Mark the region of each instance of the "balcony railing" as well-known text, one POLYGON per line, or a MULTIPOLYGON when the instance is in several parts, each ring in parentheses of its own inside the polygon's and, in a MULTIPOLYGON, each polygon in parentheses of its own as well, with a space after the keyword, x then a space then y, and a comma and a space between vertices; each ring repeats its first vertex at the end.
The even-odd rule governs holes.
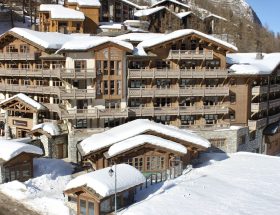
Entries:
POLYGON ((262 102, 260 103, 251 103, 251 111, 253 112, 257 112, 262 111, 268 108, 268 106, 267 102, 262 102))
POLYGON ((13 52, 9 53, 0 53, 0 60, 35 60, 38 56, 38 54, 36 53, 24 53, 13 52))
POLYGON ((168 57, 168 59, 203 59, 212 60, 213 58, 213 51, 211 50, 198 50, 200 51, 194 50, 170 50, 168 57))
POLYGON ((65 78, 72 79, 80 79, 95 78, 96 74, 94 69, 74 70, 76 69, 59 69, 61 68, 53 69, 15 69, 11 68, 7 69, 3 68, 0 68, 0 76, 14 77, 55 77, 61 79, 67 79, 65 78))
POLYGON ((169 97, 190 96, 228 96, 229 94, 229 87, 223 86, 219 87, 195 87, 175 88, 129 88, 128 91, 128 97, 169 97))
POLYGON ((194 106, 190 106, 188 107, 129 107, 129 115, 132 116, 150 116, 171 115, 192 115, 217 114, 228 114, 229 110, 227 107, 223 106, 206 106, 198 107, 194 106))
POLYGON ((206 130, 223 129, 228 128, 230 127, 230 123, 225 122, 221 122, 217 124, 204 124, 198 125, 200 124, 183 125, 180 126, 181 129, 199 130, 206 130))
POLYGON ((265 118, 257 120, 248 120, 248 125, 250 129, 251 130, 255 130, 263 127, 266 126, 267 122, 267 119, 265 118))
POLYGON ((2 91, 6 91, 22 93, 33 93, 37 94, 56 95, 62 99, 78 99, 95 98, 96 94, 95 89, 65 89, 64 87, 50 86, 30 85, 9 84, 6 84, 0 83, 0 90, 2 91))
MULTIPOLYGON (((264 85, 262 86, 256 86, 252 87, 252 95, 256 96, 259 95, 263 94, 268 93, 268 85, 264 85)), ((280 92, 280 84, 274 84, 270 86, 270 88, 269 92, 271 93, 276 92, 280 92)))
POLYGON ((178 79, 183 78, 226 78, 228 74, 228 70, 224 69, 200 69, 202 70, 196 69, 129 69, 128 72, 128 77, 129 79, 138 78, 154 79, 155 78, 174 78, 178 79))
POLYGON ((106 109, 102 110, 95 108, 91 108, 93 109, 76 109, 68 110, 62 113, 62 119, 88 119, 93 118, 91 119, 102 118, 127 118, 128 116, 128 109, 106 109))

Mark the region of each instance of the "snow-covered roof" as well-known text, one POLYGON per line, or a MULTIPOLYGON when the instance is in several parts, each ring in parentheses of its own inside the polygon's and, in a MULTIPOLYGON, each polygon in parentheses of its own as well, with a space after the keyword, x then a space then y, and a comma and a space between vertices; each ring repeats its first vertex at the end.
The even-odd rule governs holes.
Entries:
POLYGON ((18 28, 17 27, 10 29, 8 32, 16 34, 23 38, 28 40, 44 48, 49 49, 58 49, 67 41, 71 39, 72 39, 73 36, 65 34, 54 32, 40 32, 31 30, 24 28, 18 28))
POLYGON ((159 1, 151 6, 154 7, 155 7, 165 2, 169 2, 174 3, 178 5, 182 6, 186 8, 190 8, 190 6, 181 2, 180 2, 176 0, 162 0, 160 1, 159 1))
POLYGON ((7 99, 3 100, 0 104, 1 105, 14 99, 18 99, 24 102, 29 105, 38 110, 45 110, 46 108, 46 107, 34 100, 28 96, 22 93, 18 93, 20 94, 17 94, 7 99))
POLYGON ((43 153, 42 149, 38 147, 33 145, 27 144, 20 142, 9 140, 0 139, 0 159, 5 160, 3 161, 8 161, 20 154, 24 152, 28 153, 39 154, 37 155, 42 155, 43 153))
POLYGON ((208 15, 203 19, 211 18, 210 17, 216 18, 222 20, 226 21, 228 20, 223 17, 219 16, 215 14, 210 14, 208 15))
POLYGON ((193 144, 201 147, 206 148, 210 147, 210 143, 205 139, 189 131, 180 129, 176 127, 172 126, 165 125, 151 121, 147 119, 139 119, 132 121, 113 128, 102 133, 95 134, 85 139, 79 143, 79 147, 85 155, 111 146, 116 143, 130 138, 151 131, 163 135, 169 136, 180 140, 189 142, 193 144))
POLYGON ((111 146, 108 151, 108 155, 109 157, 113 157, 136 147, 146 144, 148 144, 160 147, 169 150, 182 154, 186 154, 188 149, 184 146, 178 143, 155 136, 151 135, 139 135, 119 142, 111 146))
POLYGON ((57 4, 41 4, 39 8, 39 11, 49 11, 52 19, 65 19, 70 20, 68 19, 79 20, 84 20, 85 18, 84 13, 73 9, 67 8, 61 5, 57 4))
POLYGON ((100 25, 99 28, 102 29, 112 29, 121 30, 123 26, 121 23, 105 23, 107 24, 100 25))
MULTIPOLYGON (((111 177, 109 174, 110 167, 106 167, 108 168, 101 169, 93 172, 78 176, 78 177, 70 181, 66 186, 65 191, 75 188, 81 187, 85 186, 92 189, 97 193, 103 197, 107 197, 115 193, 115 183, 114 176, 111 177)), ((141 184, 147 181, 141 172, 135 168, 127 164, 116 164, 117 187, 117 193, 118 193, 141 184)), ((112 166, 112 168, 115 172, 115 166, 112 166)))
POLYGON ((125 41, 136 42, 141 42, 145 40, 147 40, 158 37, 164 35, 160 33, 127 33, 129 34, 125 34, 115 37, 116 39, 125 41))
POLYGON ((144 6, 140 6, 128 0, 121 0, 122 2, 134 7, 138 9, 142 9, 146 7, 144 6))
POLYGON ((103 44, 108 43, 112 43, 122 47, 131 51, 133 51, 134 48, 132 44, 128 42, 123 41, 113 38, 108 37, 92 36, 86 36, 88 37, 83 37, 82 40, 79 38, 77 38, 65 43, 61 48, 59 51, 67 50, 71 51, 72 50, 86 50, 97 47, 103 44))
POLYGON ((280 53, 269 53, 271 54, 262 53, 262 59, 257 59, 256 57, 258 53, 236 53, 234 54, 227 54, 227 60, 229 64, 233 64, 230 68, 232 72, 231 73, 231 74, 235 75, 267 75, 272 73, 280 63, 280 53))
POLYGON ((101 5, 100 1, 98 0, 67 0, 68 3, 75 3, 79 5, 80 6, 87 6, 96 7, 100 7, 101 5))
POLYGON ((162 6, 159 7, 146 9, 136 11, 134 14, 134 16, 139 17, 148 16, 157 12, 163 9, 166 9, 166 7, 162 6))
POLYGON ((32 131, 39 129, 41 129, 49 134, 53 136, 61 134, 61 130, 60 129, 56 123, 48 122, 44 123, 43 123, 33 126, 32 131))
POLYGON ((193 14, 193 12, 189 11, 188 12, 184 12, 178 13, 175 15, 181 19, 185 17, 193 14))
POLYGON ((142 42, 138 45, 138 48, 141 47, 145 49, 145 48, 149 48, 166 42, 175 40, 180 38, 186 36, 190 35, 195 34, 202 37, 212 41, 235 51, 239 50, 237 48, 237 47, 229 43, 206 34, 196 30, 190 29, 181 29, 168 34, 166 34, 160 37, 151 39, 150 40, 146 40, 142 42))

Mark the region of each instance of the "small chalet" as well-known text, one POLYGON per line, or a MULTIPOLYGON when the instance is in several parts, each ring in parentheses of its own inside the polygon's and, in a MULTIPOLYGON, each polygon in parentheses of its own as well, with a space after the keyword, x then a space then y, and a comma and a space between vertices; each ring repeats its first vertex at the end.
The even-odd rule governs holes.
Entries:
POLYGON ((197 157, 199 151, 205 151, 211 144, 205 139, 195 134, 185 130, 181 130, 175 127, 153 122, 146 119, 138 119, 108 130, 102 133, 92 135, 79 143, 77 147, 84 163, 89 163, 94 170, 105 168, 112 163, 126 163, 133 166, 145 174, 158 173, 165 172, 176 167, 184 167, 197 157))
POLYGON ((43 155, 43 151, 38 147, 20 142, 8 140, 1 140, 0 143, 0 184, 11 181, 16 180, 23 182, 33 177, 33 159, 42 155, 43 155))
POLYGON ((33 126, 38 124, 44 117, 44 115, 48 108, 22 93, 20 93, 5 100, 0 103, 0 108, 5 110, 5 122, 6 120, 5 129, 5 137, 21 138, 26 137, 27 133, 31 130, 33 126))
POLYGON ((64 192, 68 197, 69 202, 69 206, 73 208, 76 207, 77 215, 83 214, 86 215, 100 215, 107 214, 115 210, 115 190, 117 195, 117 209, 120 209, 134 203, 134 197, 136 190, 137 186, 145 183, 146 179, 140 171, 129 165, 125 164, 120 164, 112 167, 106 168, 82 175, 79 176, 68 183, 66 187, 64 192), (115 188, 115 176, 117 180, 116 185, 116 191, 115 188))
POLYGON ((65 124, 61 124, 53 122, 46 122, 34 126, 30 132, 29 134, 30 134, 37 138, 37 139, 33 140, 33 144, 35 144, 41 147, 44 151, 45 156, 47 156, 53 158, 61 159, 69 157, 68 156, 68 132, 67 127, 65 124))

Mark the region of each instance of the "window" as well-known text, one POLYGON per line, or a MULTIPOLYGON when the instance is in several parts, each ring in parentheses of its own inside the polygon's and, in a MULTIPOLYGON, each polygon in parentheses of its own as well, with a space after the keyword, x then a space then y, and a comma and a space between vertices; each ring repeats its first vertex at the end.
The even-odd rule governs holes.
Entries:
POLYGON ((30 65, 28 64, 21 64, 21 68, 24 69, 29 69, 30 67, 30 65))
POLYGON ((230 115, 230 119, 231 121, 235 121, 235 112, 231 112, 230 115))
POLYGON ((165 158, 162 156, 147 156, 146 159, 146 167, 147 171, 157 171, 164 170, 165 164, 165 158))
POLYGON ((24 85, 30 85, 30 83, 31 83, 29 79, 24 79, 24 85))
POLYGON ((133 158, 128 158, 126 162, 128 164, 132 166, 133 166, 140 171, 143 171, 143 157, 135 157, 133 158))
POLYGON ((53 81, 53 86, 62 86, 62 82, 60 81, 53 81))
POLYGON ((225 146, 225 140, 227 139, 223 138, 218 138, 214 139, 210 139, 209 141, 213 147, 220 148, 226 147, 225 146))
POLYGON ((215 124, 215 122, 218 118, 218 115, 206 115, 204 117, 207 125, 208 124, 215 124))
POLYGON ((86 69, 86 61, 84 60, 77 60, 76 59, 75 63, 74 67, 75 65, 75 70, 79 72, 80 71, 84 69, 86 69))
POLYGON ((235 93, 231 93, 230 96, 230 102, 231 104, 235 104, 236 102, 236 94, 235 93))
POLYGON ((155 122, 164 124, 169 125, 171 120, 171 117, 167 115, 165 116, 156 116, 155 118, 155 122))
POLYGON ((21 45, 20 46, 20 53, 29 53, 30 49, 29 50, 29 45, 23 44, 21 45))
POLYGON ((18 52, 18 48, 17 50, 14 45, 8 45, 6 48, 6 52, 10 53, 14 53, 18 52))
POLYGON ((160 88, 169 88, 171 84, 171 80, 169 79, 157 79, 156 82, 157 87, 160 88))
POLYGON ((81 199, 80 200, 80 215, 86 215, 86 201, 81 199))
POLYGON ((121 82, 119 79, 117 82, 117 95, 121 95, 122 89, 121 82))
POLYGON ((186 115, 182 115, 180 116, 181 120, 181 125, 190 125, 194 124, 194 116, 186 115))
POLYGON ((89 201, 88 204, 88 215, 94 215, 94 203, 89 201))
POLYGON ((114 86, 115 81, 113 80, 111 80, 110 83, 110 93, 112 96, 115 92, 115 84, 114 86))
POLYGON ((108 62, 107 61, 103 61, 103 73, 104 75, 108 75, 108 62))
POLYGON ((110 75, 114 75, 115 73, 115 65, 114 61, 110 61, 110 75))
POLYGON ((104 95, 108 95, 108 81, 107 80, 103 82, 104 84, 104 95))

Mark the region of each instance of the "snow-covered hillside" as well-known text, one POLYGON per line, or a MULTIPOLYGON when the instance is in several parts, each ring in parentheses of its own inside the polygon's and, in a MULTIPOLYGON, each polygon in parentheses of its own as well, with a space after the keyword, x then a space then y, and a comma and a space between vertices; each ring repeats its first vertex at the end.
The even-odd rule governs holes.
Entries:
MULTIPOLYGON (((279 169, 280 163, 280 159, 276 157, 265 156, 256 154, 243 153, 231 154, 230 157, 218 162, 210 161, 206 166, 194 169, 189 173, 180 177, 175 180, 168 181, 152 193, 145 199, 138 203, 119 213, 122 215, 152 215, 156 214, 161 215, 214 215, 219 215, 223 214, 232 215, 247 215, 251 214, 258 215, 262 215, 266 214, 273 215, 280 215, 280 182, 280 173, 279 169)), ((137 197, 147 196, 147 190, 143 190, 137 197)), ((211 157, 219 160, 224 158, 211 155, 211 157)))

